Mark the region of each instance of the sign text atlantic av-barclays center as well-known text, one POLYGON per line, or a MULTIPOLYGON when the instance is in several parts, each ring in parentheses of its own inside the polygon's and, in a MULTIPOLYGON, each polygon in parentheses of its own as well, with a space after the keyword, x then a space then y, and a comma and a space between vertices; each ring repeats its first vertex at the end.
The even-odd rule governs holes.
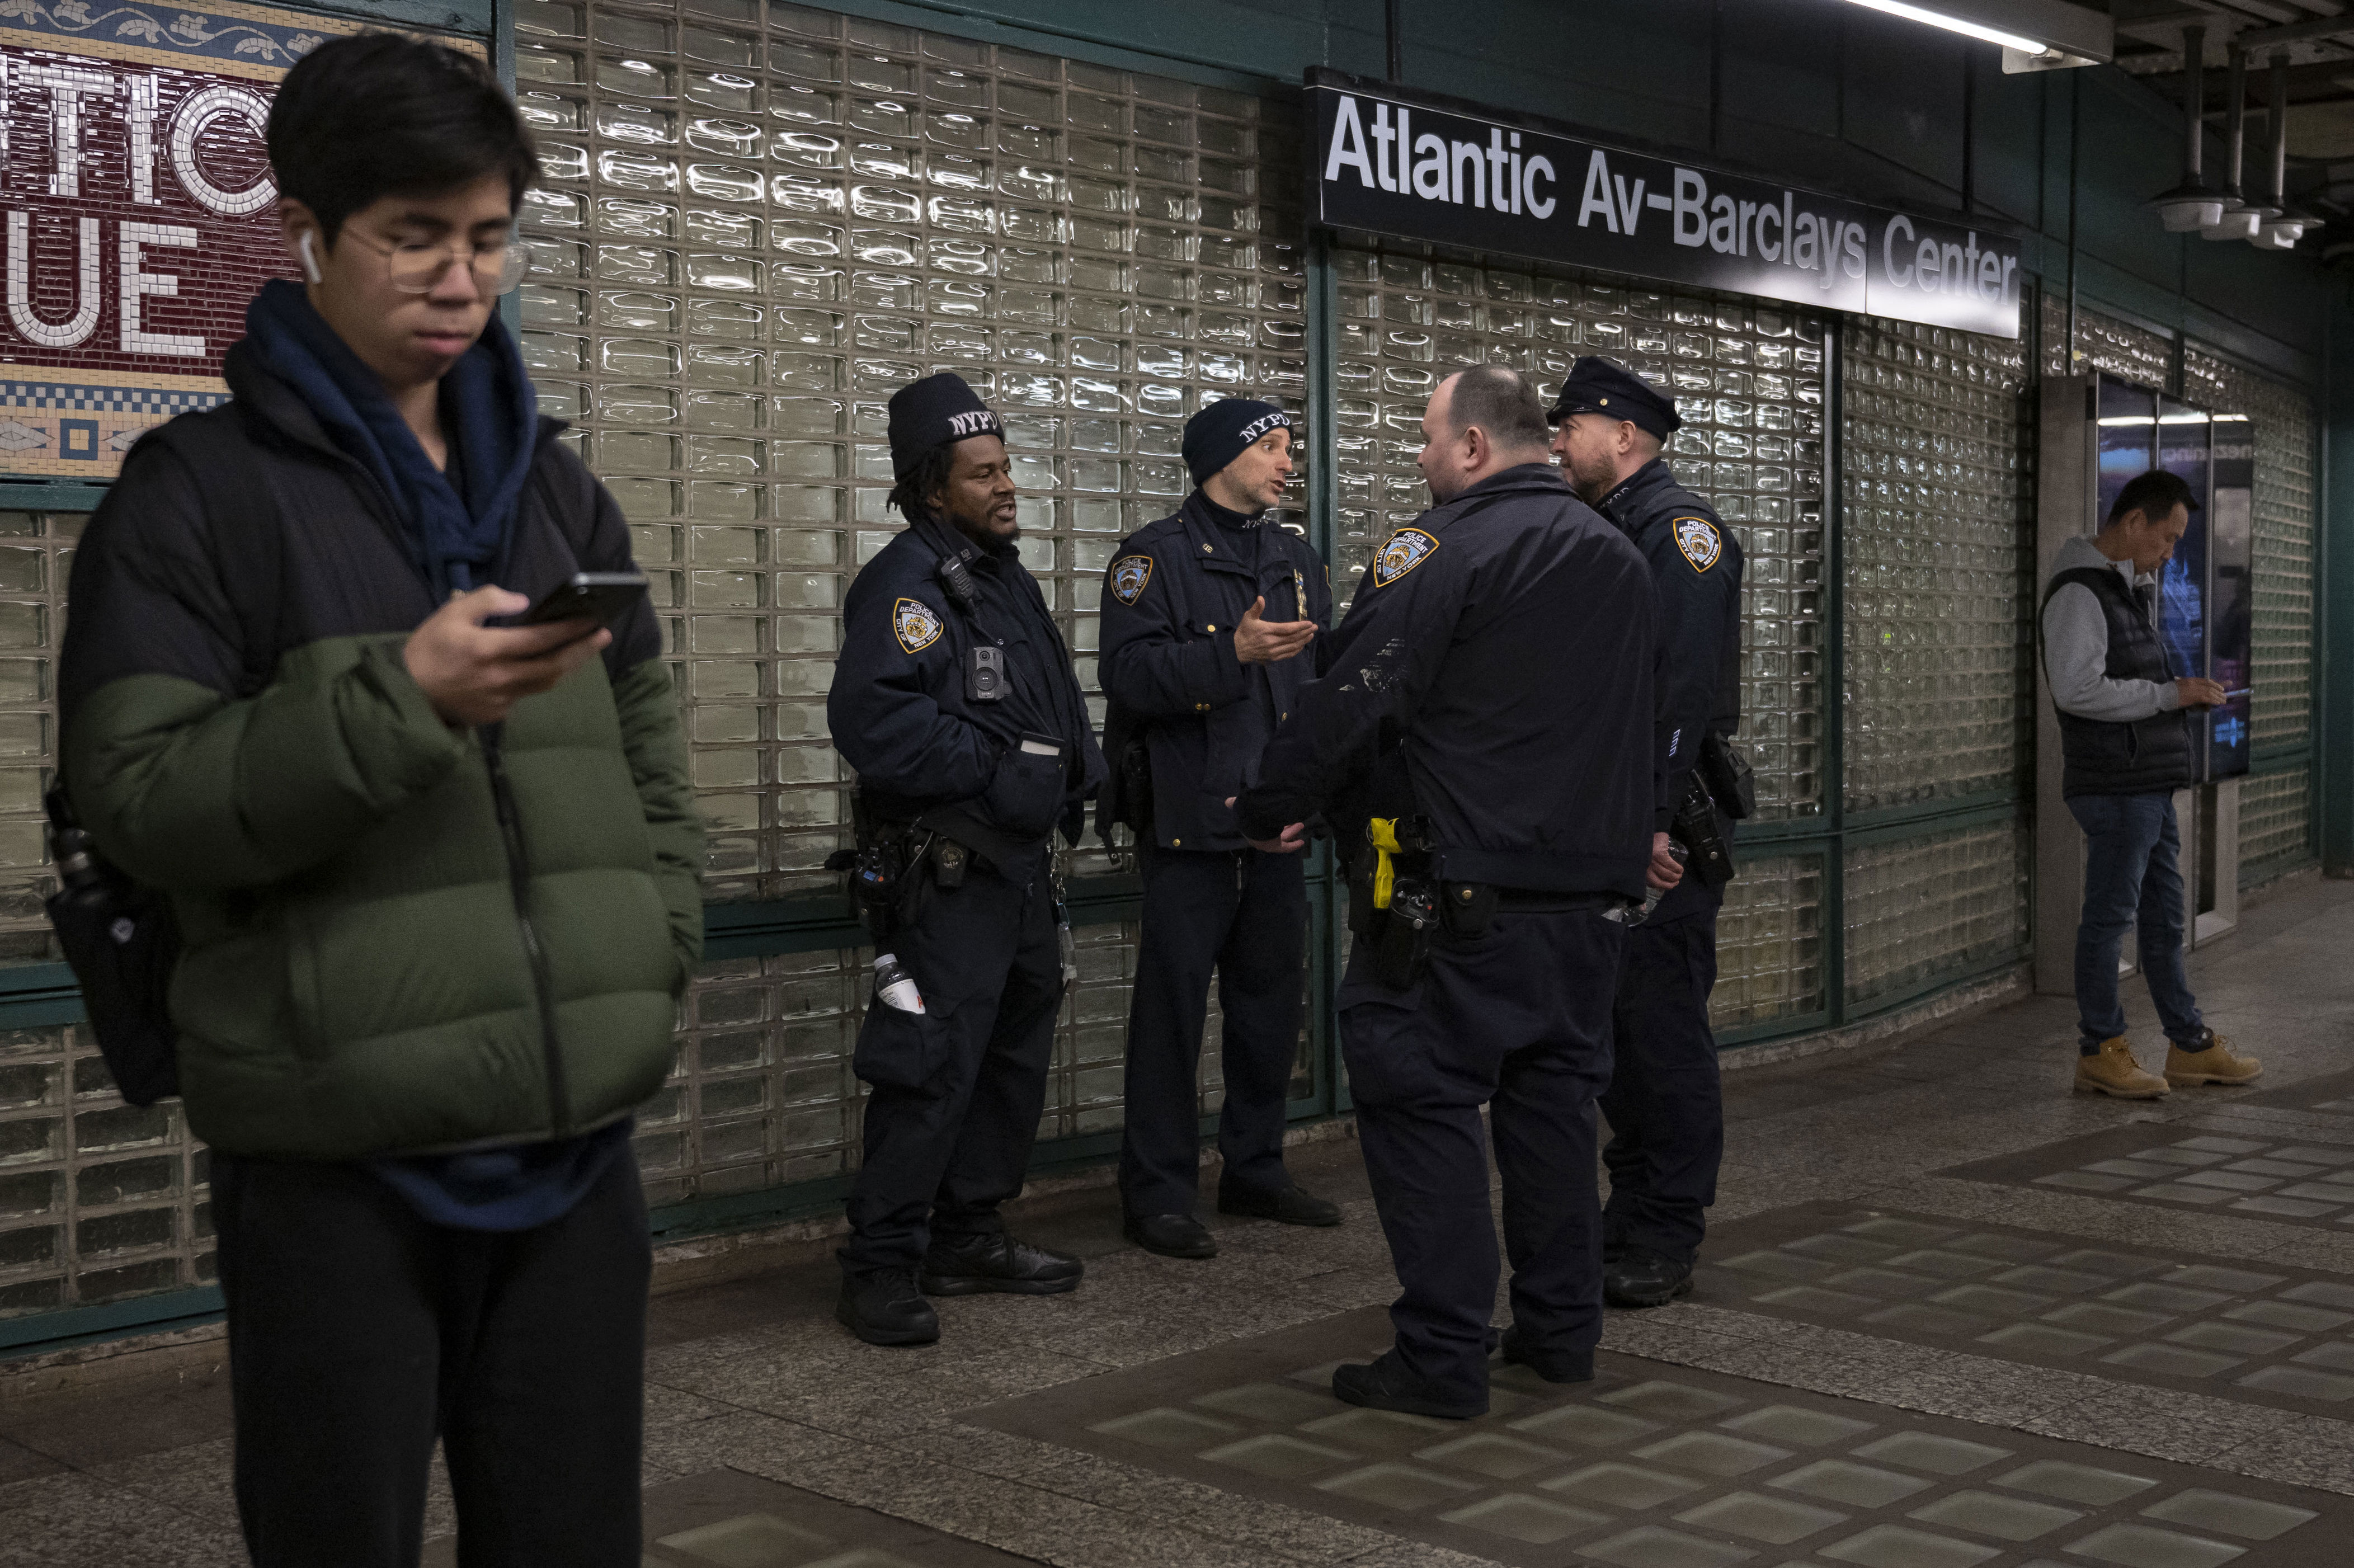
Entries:
POLYGON ((1319 69, 1307 80, 1318 152, 1310 172, 1316 218, 1325 225, 1585 266, 1817 306, 2015 337, 2020 334, 2020 246, 2013 236, 1584 141, 1515 117, 1319 69))

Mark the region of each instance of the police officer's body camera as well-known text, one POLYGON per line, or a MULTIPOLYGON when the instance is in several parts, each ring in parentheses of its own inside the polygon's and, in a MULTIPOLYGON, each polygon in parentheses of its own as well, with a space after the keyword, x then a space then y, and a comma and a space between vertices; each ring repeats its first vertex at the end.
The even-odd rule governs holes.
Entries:
POLYGON ((1672 398, 1611 360, 1588 355, 1575 364, 1552 410, 1554 451, 1577 493, 1624 531, 1649 564, 1657 596, 1663 674, 1655 734, 1663 789, 1655 812, 1652 885, 1665 893, 1629 939, 1615 1011, 1614 1080, 1600 1102, 1614 1134, 1603 1155, 1612 1179, 1605 1222, 1606 1295, 1613 1306, 1659 1306, 1687 1291, 1723 1146, 1722 1108, 1708 1001, 1715 973, 1715 917, 1734 867, 1730 849, 1734 821, 1753 810, 1749 769, 1731 743, 1739 722, 1741 548, 1710 506, 1678 482, 1660 451, 1681 422, 1672 398))
POLYGON ((1057 826, 1075 842, 1104 768, 1067 650, 1039 588, 1016 556, 1017 504, 999 419, 959 376, 943 372, 907 387, 890 399, 889 431, 896 485, 890 499, 909 523, 857 576, 845 600, 843 642, 827 706, 834 746, 859 774, 855 808, 858 849, 839 857, 877 942, 875 991, 860 1032, 853 1067, 870 1086, 864 1161, 848 1199, 853 1234, 840 1252, 846 1277, 836 1315, 858 1336, 879 1345, 930 1342, 938 1330, 924 1294, 1061 1292, 1079 1283, 1079 1261, 1008 1238, 997 1208, 1020 1190, 1042 1107, 1057 1008, 1070 972, 1068 931, 1049 854, 1057 826))
POLYGON ((1227 801, 1256 780, 1264 747, 1317 669, 1319 633, 1331 620, 1327 568, 1310 544, 1271 519, 1292 469, 1290 417, 1265 402, 1229 397, 1190 419, 1182 449, 1197 486, 1175 514, 1148 524, 1122 543, 1105 572, 1100 670, 1108 702, 1105 747, 1113 768, 1097 819, 1108 838, 1116 821, 1133 832, 1145 887, 1141 940, 1129 1021, 1120 1186, 1128 1237, 1169 1256, 1211 1257, 1217 1245, 1193 1214, 1199 1177, 1197 1067, 1213 969, 1218 973, 1223 1013, 1220 1211, 1298 1224, 1337 1224, 1337 1206, 1302 1192, 1287 1176, 1280 1158, 1289 1081, 1301 1018, 1308 904, 1299 853, 1260 853, 1244 840, 1227 801))
POLYGON ((1237 809, 1242 831, 1263 848, 1296 840, 1318 813, 1330 822, 1352 870, 1353 948, 1336 1001, 1361 1143, 1404 1293, 1392 1310, 1396 1346, 1373 1363, 1337 1369, 1333 1392, 1358 1404, 1449 1418, 1483 1414, 1498 1259, 1487 1176, 1490 1139, 1504 1181, 1514 1323, 1502 1352, 1554 1382, 1589 1379, 1602 1308, 1593 1100, 1608 1074, 1609 1008, 1629 910, 1640 906, 1659 786, 1652 750, 1655 600, 1643 560, 1627 538, 1577 499, 1548 459, 1543 404, 1517 375, 1490 365, 1447 378, 1425 414, 1422 466, 1439 504, 1392 535, 1365 570, 1316 682, 1305 688, 1237 809))

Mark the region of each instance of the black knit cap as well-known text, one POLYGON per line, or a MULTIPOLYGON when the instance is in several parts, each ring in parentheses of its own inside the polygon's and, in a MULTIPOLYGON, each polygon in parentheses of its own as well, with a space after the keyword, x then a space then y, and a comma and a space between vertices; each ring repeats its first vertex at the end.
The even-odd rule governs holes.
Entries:
POLYGON ((1198 486, 1234 462, 1245 450, 1276 429, 1294 429, 1294 419, 1278 408, 1266 402, 1239 398, 1224 398, 1196 413, 1185 425, 1181 450, 1194 485, 1198 486))
POLYGON ((1554 407, 1548 413, 1548 422, 1555 425, 1576 413, 1590 412, 1633 423, 1662 440, 1682 425, 1672 397, 1659 391, 1644 378, 1606 357, 1590 355, 1576 359, 1564 381, 1554 407))
POLYGON ((928 453, 945 444, 983 435, 1005 435, 999 415, 988 408, 966 381, 953 372, 943 372, 915 381, 893 395, 888 401, 887 430, 895 477, 904 478, 913 471, 928 453))

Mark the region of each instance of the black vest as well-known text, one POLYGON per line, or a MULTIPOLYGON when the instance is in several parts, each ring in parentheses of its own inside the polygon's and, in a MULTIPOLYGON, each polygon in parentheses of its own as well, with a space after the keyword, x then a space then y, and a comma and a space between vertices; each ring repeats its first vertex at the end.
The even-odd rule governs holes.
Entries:
MULTIPOLYGON (((2177 708, 2131 722, 2096 720, 2058 711, 2063 754, 2062 798, 2168 791, 2190 785, 2193 776, 2191 735, 2186 713, 2177 708)), ((2082 567, 2057 574, 2048 587, 2042 603, 2047 609, 2052 594, 2072 582, 2089 587, 2102 607, 2107 628, 2106 677, 2167 683, 2175 679, 2158 632, 2139 600, 2111 567, 2082 567)))

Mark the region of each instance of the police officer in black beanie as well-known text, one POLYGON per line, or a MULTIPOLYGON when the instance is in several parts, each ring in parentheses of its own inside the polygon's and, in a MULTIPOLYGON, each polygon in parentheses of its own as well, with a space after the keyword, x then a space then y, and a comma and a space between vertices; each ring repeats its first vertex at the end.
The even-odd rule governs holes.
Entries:
POLYGON ((958 376, 942 372, 902 388, 888 403, 895 505, 908 524, 856 577, 845 599, 843 640, 827 708, 834 746, 858 774, 856 887, 876 940, 876 983, 857 1041, 853 1067, 869 1087, 863 1163, 852 1187, 838 1319, 870 1344, 924 1344, 938 1338, 938 1319, 925 1297, 978 1293, 1059 1294, 1079 1284, 1080 1260, 1011 1239, 997 1211, 1021 1190, 1043 1103, 1056 1016, 1068 977, 1065 923, 1050 850, 1057 827, 1075 844, 1105 768, 1067 649, 1037 585, 1017 558, 1018 503, 999 419, 958 376))
POLYGON ((1705 841, 1729 845, 1734 816, 1747 813, 1721 768, 1738 725, 1742 549, 1711 508, 1677 481, 1660 453, 1681 422, 1671 397, 1609 358, 1586 355, 1575 363, 1548 417, 1556 427, 1553 449, 1578 495, 1624 531, 1649 563, 1657 597, 1665 676, 1656 729, 1663 792, 1655 809, 1649 885, 1665 891, 1648 918, 1628 933, 1614 1012, 1614 1072, 1598 1103, 1612 1132, 1602 1155, 1611 1181, 1604 1224, 1605 1300, 1622 1308, 1660 1306, 1687 1292, 1724 1144, 1717 1054, 1707 1008, 1716 972, 1716 917, 1734 866, 1729 853, 1712 853, 1705 841))
POLYGON ((1228 397, 1189 420, 1181 450, 1196 486, 1175 514, 1145 526, 1122 543, 1106 572, 1101 608, 1101 682, 1109 700, 1105 747, 1115 767, 1097 817, 1108 842, 1114 821, 1131 826, 1144 881, 1142 931, 1129 1023, 1120 1186, 1128 1239, 1165 1256, 1209 1258, 1217 1244, 1195 1216, 1200 1141, 1196 1074, 1214 967, 1223 1009, 1220 1212, 1310 1226, 1339 1224, 1338 1206, 1302 1192, 1285 1173, 1281 1155, 1288 1084, 1302 1016, 1307 904, 1299 848, 1272 854, 1248 846, 1226 801, 1257 781, 1259 757, 1304 683, 1317 676, 1317 633, 1331 621, 1326 567, 1306 539, 1270 520, 1293 469, 1291 418, 1267 402, 1228 397))

